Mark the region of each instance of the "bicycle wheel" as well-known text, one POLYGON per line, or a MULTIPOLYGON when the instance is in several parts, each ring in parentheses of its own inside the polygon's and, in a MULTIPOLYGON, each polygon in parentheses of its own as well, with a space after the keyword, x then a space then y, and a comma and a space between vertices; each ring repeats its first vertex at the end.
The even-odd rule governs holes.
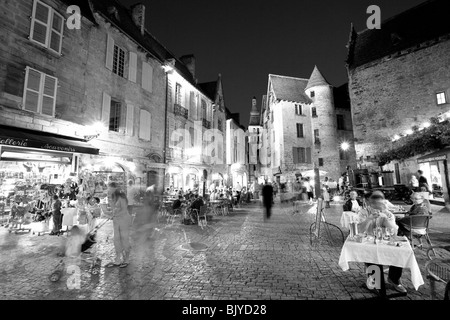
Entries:
POLYGON ((327 223, 328 222, 322 222, 320 227, 319 232, 318 238, 322 244, 326 244, 333 247, 339 247, 343 246, 345 239, 344 235, 341 229, 335 225, 327 223))

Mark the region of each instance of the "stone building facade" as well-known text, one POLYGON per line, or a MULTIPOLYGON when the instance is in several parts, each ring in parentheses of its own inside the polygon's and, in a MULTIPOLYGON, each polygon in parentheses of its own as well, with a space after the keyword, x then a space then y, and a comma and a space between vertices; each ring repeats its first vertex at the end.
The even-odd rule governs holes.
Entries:
MULTIPOLYGON (((26 129, 73 145, 84 146, 93 152, 85 154, 73 151, 69 156, 73 165, 72 171, 109 172, 120 173, 124 189, 130 180, 143 189, 154 184, 159 190, 175 181, 170 172, 181 166, 180 187, 203 186, 228 170, 225 161, 225 142, 226 116, 221 76, 215 81, 200 86, 195 77, 195 58, 191 55, 177 58, 145 29, 145 5, 137 4, 128 9, 117 1, 87 0, 19 0, 0 3, 0 127, 1 141, 12 141, 2 137, 16 130, 26 129), (73 20, 73 11, 67 9, 73 5, 80 9, 80 26, 69 28, 69 22, 73 20), (174 142, 174 132, 180 132, 179 128, 188 133, 174 142)), ((59 149, 65 146, 52 146, 59 149)))
POLYGON ((184 190, 197 188, 202 195, 213 182, 222 185, 226 171, 225 158, 225 103, 222 86, 221 76, 219 74, 218 80, 213 82, 198 84, 195 75, 195 57, 191 55, 186 55, 175 61, 174 68, 167 73, 168 94, 167 99, 168 108, 166 161, 168 166, 165 185, 184 190))
POLYGON ((162 59, 154 54, 152 45, 144 39, 150 37, 143 27, 145 6, 136 6, 129 10, 116 3, 109 7, 101 1, 80 1, 33 0, 33 1, 2 2, 1 64, 4 69, 1 76, 0 124, 46 132, 87 141, 99 150, 99 155, 79 155, 78 165, 80 170, 111 171, 123 172, 124 185, 130 179, 144 188, 150 184, 163 185, 163 146, 165 91, 165 74, 162 68, 162 59), (69 5, 77 5, 81 10, 81 25, 77 28, 69 28, 67 22, 71 15, 66 12, 69 5), (143 17, 138 22, 137 16, 143 17))
MULTIPOLYGON (((326 173, 325 175, 336 180, 345 170, 348 165, 353 165, 352 140, 348 141, 350 147, 349 156, 340 160, 339 142, 348 136, 338 133, 337 126, 337 114, 344 114, 349 118, 350 110, 341 107, 337 113, 334 101, 334 89, 324 78, 316 66, 309 79, 298 78, 274 75, 269 75, 266 107, 262 111, 263 138, 264 145, 261 150, 261 160, 265 177, 269 180, 275 180, 281 183, 287 183, 288 189, 290 184, 295 181, 297 175, 308 170, 313 170, 315 166, 326 173)), ((351 123, 346 129, 351 129, 351 123)))
MULTIPOLYGON (((358 33, 352 28, 348 45, 348 57, 347 62, 349 85, 358 167, 380 171, 377 155, 384 151, 401 145, 403 137, 428 126, 431 117, 444 117, 450 110, 450 28, 447 19, 446 10, 447 0, 435 0, 425 2, 383 22, 380 30, 364 30, 358 33)), ((432 164, 420 164, 415 158, 400 162, 396 161, 384 166, 381 170, 392 171, 395 184, 408 184, 412 175, 419 169, 423 170, 429 181, 433 179, 431 175, 432 165, 442 176, 440 185, 447 189, 448 173, 443 161, 432 164)))

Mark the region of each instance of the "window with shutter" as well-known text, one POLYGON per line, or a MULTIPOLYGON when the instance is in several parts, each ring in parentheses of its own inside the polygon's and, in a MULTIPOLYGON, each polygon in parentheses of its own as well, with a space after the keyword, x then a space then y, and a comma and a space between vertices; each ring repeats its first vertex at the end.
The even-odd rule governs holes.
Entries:
POLYGON ((306 163, 305 154, 305 148, 298 148, 298 155, 299 163, 306 163))
POLYGON ((151 140, 151 115, 148 111, 141 109, 140 112, 140 117, 139 134, 139 138, 149 141, 151 140))
POLYGON ((64 18, 51 7, 38 0, 34 1, 32 16, 31 17, 30 40, 35 42, 59 54, 61 53, 64 23, 64 18))
POLYGON ((303 124, 299 123, 297 123, 297 136, 298 138, 302 138, 304 137, 303 124))
POLYGON ((27 67, 26 70, 24 90, 23 101, 23 109, 34 112, 51 116, 54 116, 55 111, 57 87, 58 79, 34 69, 27 67))
POLYGON ((125 71, 125 50, 116 45, 114 45, 113 57, 112 72, 122 77, 124 77, 125 71))
POLYGON ((117 101, 113 100, 111 100, 110 110, 109 117, 109 130, 112 131, 119 132, 121 127, 121 118, 122 112, 121 103, 117 101))

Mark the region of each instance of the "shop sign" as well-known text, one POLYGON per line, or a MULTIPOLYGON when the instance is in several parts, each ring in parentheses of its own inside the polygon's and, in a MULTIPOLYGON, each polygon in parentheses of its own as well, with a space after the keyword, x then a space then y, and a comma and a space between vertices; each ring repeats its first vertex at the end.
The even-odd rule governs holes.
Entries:
POLYGON ((437 161, 442 161, 447 159, 447 156, 446 155, 443 155, 439 156, 431 157, 419 160, 418 159, 418 163, 423 163, 437 161))
POLYGON ((27 139, 23 140, 13 139, 14 138, 9 138, 3 139, 5 138, 0 138, 0 144, 5 145, 23 147, 28 147, 28 141, 27 139))
POLYGON ((48 143, 30 140, 26 139, 6 138, 0 138, 0 145, 3 145, 19 147, 27 147, 44 149, 56 151, 71 152, 71 153, 76 152, 77 152, 76 148, 75 148, 71 146, 63 146, 53 145, 48 143))

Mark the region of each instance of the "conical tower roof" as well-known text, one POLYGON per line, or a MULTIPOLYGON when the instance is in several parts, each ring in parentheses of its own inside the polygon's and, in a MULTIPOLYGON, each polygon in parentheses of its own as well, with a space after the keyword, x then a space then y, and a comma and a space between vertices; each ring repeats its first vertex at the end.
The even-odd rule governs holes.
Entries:
POLYGON ((323 76, 317 67, 318 66, 315 66, 310 78, 305 89, 306 90, 312 87, 319 86, 324 86, 322 85, 328 86, 330 85, 323 76))

